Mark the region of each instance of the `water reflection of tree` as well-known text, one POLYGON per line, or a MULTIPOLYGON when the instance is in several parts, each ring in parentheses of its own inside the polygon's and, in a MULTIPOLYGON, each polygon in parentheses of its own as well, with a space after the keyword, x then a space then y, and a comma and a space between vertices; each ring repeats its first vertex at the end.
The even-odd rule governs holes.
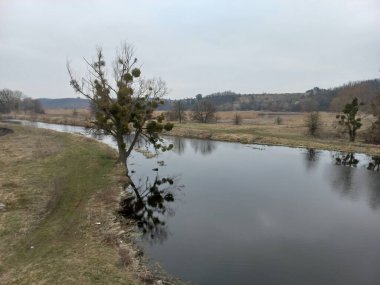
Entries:
POLYGON ((355 186, 354 188, 353 177, 354 173, 355 170, 349 167, 337 167, 337 166, 332 168, 329 172, 330 176, 330 180, 333 188, 336 192, 345 197, 350 197, 351 199, 355 199, 358 195, 357 190, 358 190, 355 186))
POLYGON ((375 171, 379 171, 380 169, 380 156, 373 156, 367 167, 367 169, 375 171))
POLYGON ((368 177, 367 182, 368 180, 369 194, 369 205, 374 209, 380 209, 380 178, 375 174, 370 172, 375 171, 377 172, 380 171, 380 156, 373 156, 367 167, 368 170, 372 170, 367 173, 368 177))
POLYGON ((193 139, 195 140, 191 140, 191 144, 196 154, 199 150, 200 153, 205 154, 209 154, 213 152, 216 148, 216 144, 214 141, 208 140, 199 140, 193 139))
POLYGON ((173 137, 172 139, 172 143, 174 147, 173 146, 173 151, 179 154, 183 154, 185 150, 186 144, 184 139, 180 137, 173 137))
POLYGON ((354 153, 350 153, 340 152, 342 153, 338 153, 335 157, 335 161, 337 165, 339 165, 355 167, 358 165, 359 161, 356 157, 355 159, 355 155, 354 153))
POLYGON ((131 195, 123 199, 120 204, 119 214, 125 218, 136 220, 138 227, 142 233, 142 238, 151 242, 163 242, 167 237, 168 233, 166 223, 166 219, 170 216, 174 215, 174 211, 171 207, 171 205, 174 201, 176 192, 178 192, 182 186, 178 186, 176 182, 176 178, 166 177, 160 178, 157 173, 152 183, 148 176, 145 181, 137 186, 132 180, 127 189, 132 191, 134 195, 131 195))
POLYGON ((315 167, 317 163, 318 159, 319 161, 320 152, 314 149, 307 149, 305 153, 306 168, 309 170, 315 167))
POLYGON ((354 153, 338 152, 333 154, 333 157, 337 166, 349 166, 347 167, 335 167, 331 172, 332 183, 333 189, 343 196, 353 199, 357 198, 359 194, 357 188, 354 183, 353 178, 355 171, 352 167, 356 167, 359 162, 354 153))
POLYGON ((368 179, 369 191, 369 204, 372 209, 376 210, 380 209, 380 181, 377 176, 375 180, 375 176, 373 175, 368 179))
POLYGON ((354 153, 338 153, 334 155, 335 165, 337 166, 331 167, 328 172, 331 183, 334 191, 338 193, 343 197, 346 197, 355 200, 361 196, 365 198, 372 209, 380 209, 380 180, 378 175, 372 171, 368 171, 367 169, 372 170, 379 170, 380 161, 379 157, 372 157, 366 169, 363 167, 355 169, 360 161, 356 158, 354 153))

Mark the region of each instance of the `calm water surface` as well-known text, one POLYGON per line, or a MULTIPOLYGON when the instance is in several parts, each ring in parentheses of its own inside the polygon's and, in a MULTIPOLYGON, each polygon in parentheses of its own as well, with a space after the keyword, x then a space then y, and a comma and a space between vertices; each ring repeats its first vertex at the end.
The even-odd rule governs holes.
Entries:
MULTIPOLYGON (((162 265, 169 273, 196 284, 300 284, 304 285, 335 284, 380 284, 380 171, 366 170, 372 158, 354 153, 354 159, 339 153, 282 147, 272 147, 176 138, 167 138, 175 144, 175 150, 147 160, 141 153, 135 152, 130 162, 130 168, 136 188, 145 198, 143 205, 138 205, 141 215, 136 217, 143 234, 139 242, 143 245, 148 256, 162 265)), ((39 127, 71 132, 83 132, 83 128, 37 123, 39 127)), ((112 139, 104 138, 105 142, 113 144, 112 139)))

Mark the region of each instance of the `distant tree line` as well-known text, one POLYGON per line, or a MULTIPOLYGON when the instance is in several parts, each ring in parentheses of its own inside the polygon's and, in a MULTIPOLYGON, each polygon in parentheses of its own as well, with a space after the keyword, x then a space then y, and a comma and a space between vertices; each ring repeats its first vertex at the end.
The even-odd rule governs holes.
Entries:
MULTIPOLYGON (((360 111, 370 112, 372 103, 375 98, 380 92, 380 79, 355 82, 351 82, 339 87, 328 89, 321 89, 316 87, 303 93, 289 93, 275 94, 271 93, 255 94, 240 94, 229 91, 220 92, 201 97, 204 102, 210 103, 216 111, 244 111, 248 110, 282 112, 304 112, 327 111, 339 112, 344 108, 346 103, 356 98, 364 104, 360 111)), ((181 103, 181 110, 186 111, 192 111, 198 103, 198 99, 195 97, 178 100, 165 100, 165 104, 159 107, 159 110, 173 110, 173 104, 181 103)))
POLYGON ((14 91, 9 89, 2 89, 0 92, 0 114, 6 114, 15 111, 19 111, 37 113, 45 113, 39 100, 30 98, 25 96, 22 92, 18 91, 14 91))

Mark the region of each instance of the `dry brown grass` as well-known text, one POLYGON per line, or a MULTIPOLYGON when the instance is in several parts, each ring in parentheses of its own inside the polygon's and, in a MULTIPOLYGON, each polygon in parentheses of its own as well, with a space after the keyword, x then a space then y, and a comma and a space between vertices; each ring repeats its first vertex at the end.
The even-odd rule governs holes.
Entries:
POLYGON ((154 282, 154 277, 152 273, 148 271, 144 272, 139 273, 139 276, 140 280, 146 284, 153 284, 154 282))
MULTIPOLYGON (((46 109, 45 111, 46 115, 51 116, 56 116, 72 118, 74 115, 74 109, 71 109, 64 108, 60 109, 46 109)), ((76 112, 78 117, 84 117, 82 118, 90 117, 90 110, 85 108, 80 108, 82 109, 75 109, 76 112)))
POLYGON ((120 262, 122 266, 127 267, 133 263, 133 255, 130 250, 129 248, 124 247, 120 247, 119 250, 120 262))
POLYGON ((195 123, 175 124, 175 128, 171 131, 170 135, 227 141, 246 143, 250 143, 274 145, 282 145, 296 147, 303 147, 321 149, 360 152, 376 155, 380 155, 380 147, 376 145, 366 144, 364 134, 374 119, 368 115, 363 115, 363 126, 358 135, 357 142, 351 144, 338 124, 334 113, 321 112, 321 128, 319 132, 319 136, 315 138, 309 135, 305 122, 305 113, 250 112, 237 112, 244 118, 241 125, 233 125, 233 118, 236 112, 221 112, 221 116, 224 120, 220 120, 215 124, 203 124, 195 123), (275 120, 279 116, 282 120, 281 124, 276 124, 275 120))
MULTIPOLYGON (((209 139, 236 142, 292 146, 297 147, 308 147, 320 149, 361 152, 378 155, 380 151, 378 146, 364 143, 365 140, 364 135, 366 131, 371 125, 374 119, 371 115, 361 114, 363 126, 358 133, 357 143, 349 143, 342 131, 341 126, 337 125, 336 113, 321 112, 321 127, 317 138, 309 136, 305 121, 306 113, 271 112, 253 111, 226 111, 222 112, 217 112, 217 124, 201 124, 190 122, 183 124, 176 124, 175 129, 169 134, 178 136, 209 139), (234 125, 235 113, 241 117, 241 125, 234 125), (276 123, 277 118, 281 118, 281 124, 276 123)), ((51 114, 37 117, 24 117, 24 119, 29 119, 60 124, 70 124, 84 126, 88 126, 88 118, 82 117, 73 118, 71 115, 74 110, 67 109, 57 110, 51 110, 51 114)), ((162 113, 162 111, 157 111, 156 114, 162 113)), ((191 112, 186 112, 188 117, 191 112)), ((82 115, 86 115, 85 110, 82 115)))
MULTIPOLYGON (((121 224, 115 220, 114 211, 118 204, 120 189, 116 180, 121 170, 116 168, 114 152, 104 145, 80 137, 43 130, 8 125, 16 132, 0 137, 1 150, 0 155, 0 202, 6 204, 6 210, 0 212, 0 284, 140 284, 138 274, 147 270, 138 259, 133 259, 133 267, 127 270, 117 266, 119 255, 115 245, 103 243, 107 236, 114 235, 116 240, 122 239, 121 224)), ((124 239, 123 246, 133 251, 133 244, 124 239)), ((132 226, 128 230, 133 231, 132 226)))
POLYGON ((32 114, 19 112, 15 112, 8 115, 2 116, 6 119, 13 119, 26 120, 37 121, 55 124, 85 126, 85 127, 90 125, 91 117, 90 111, 87 109, 76 109, 76 115, 74 115, 74 109, 47 109, 44 114, 32 114))
MULTIPOLYGON (((1 123, 0 127, 12 128, 14 133, 0 137, 1 150, 0 155, 0 203, 6 204, 6 209, 0 212, 0 284, 143 284, 149 281, 142 281, 140 276, 149 275, 151 280, 156 279, 142 258, 142 249, 133 242, 137 234, 134 222, 126 220, 121 221, 115 214, 120 201, 122 186, 128 181, 121 179, 123 170, 116 163, 115 152, 107 146, 85 137, 1 123)), ((160 273, 160 279, 173 280, 170 276, 160 273)), ((176 280, 175 284, 183 284, 176 280)))

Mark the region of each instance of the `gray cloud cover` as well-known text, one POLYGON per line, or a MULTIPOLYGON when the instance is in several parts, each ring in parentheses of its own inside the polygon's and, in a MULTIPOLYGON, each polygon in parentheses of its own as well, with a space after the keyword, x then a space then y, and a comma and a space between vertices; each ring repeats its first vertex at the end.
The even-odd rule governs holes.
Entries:
POLYGON ((134 44, 146 76, 160 76, 167 81, 172 91, 169 97, 178 98, 191 97, 198 93, 207 94, 218 91, 231 90, 242 93, 257 92, 284 92, 303 91, 314 86, 331 87, 350 81, 379 77, 380 59, 380 2, 376 0, 237 0, 233 1, 199 0, 188 1, 168 0, 110 1, 34 0, 0 0, 0 88, 18 89, 33 97, 70 97, 75 96, 68 83, 65 65, 68 59, 79 75, 85 71, 82 57, 91 58, 97 45, 103 46, 108 60, 112 60, 115 50, 123 40, 134 44))

